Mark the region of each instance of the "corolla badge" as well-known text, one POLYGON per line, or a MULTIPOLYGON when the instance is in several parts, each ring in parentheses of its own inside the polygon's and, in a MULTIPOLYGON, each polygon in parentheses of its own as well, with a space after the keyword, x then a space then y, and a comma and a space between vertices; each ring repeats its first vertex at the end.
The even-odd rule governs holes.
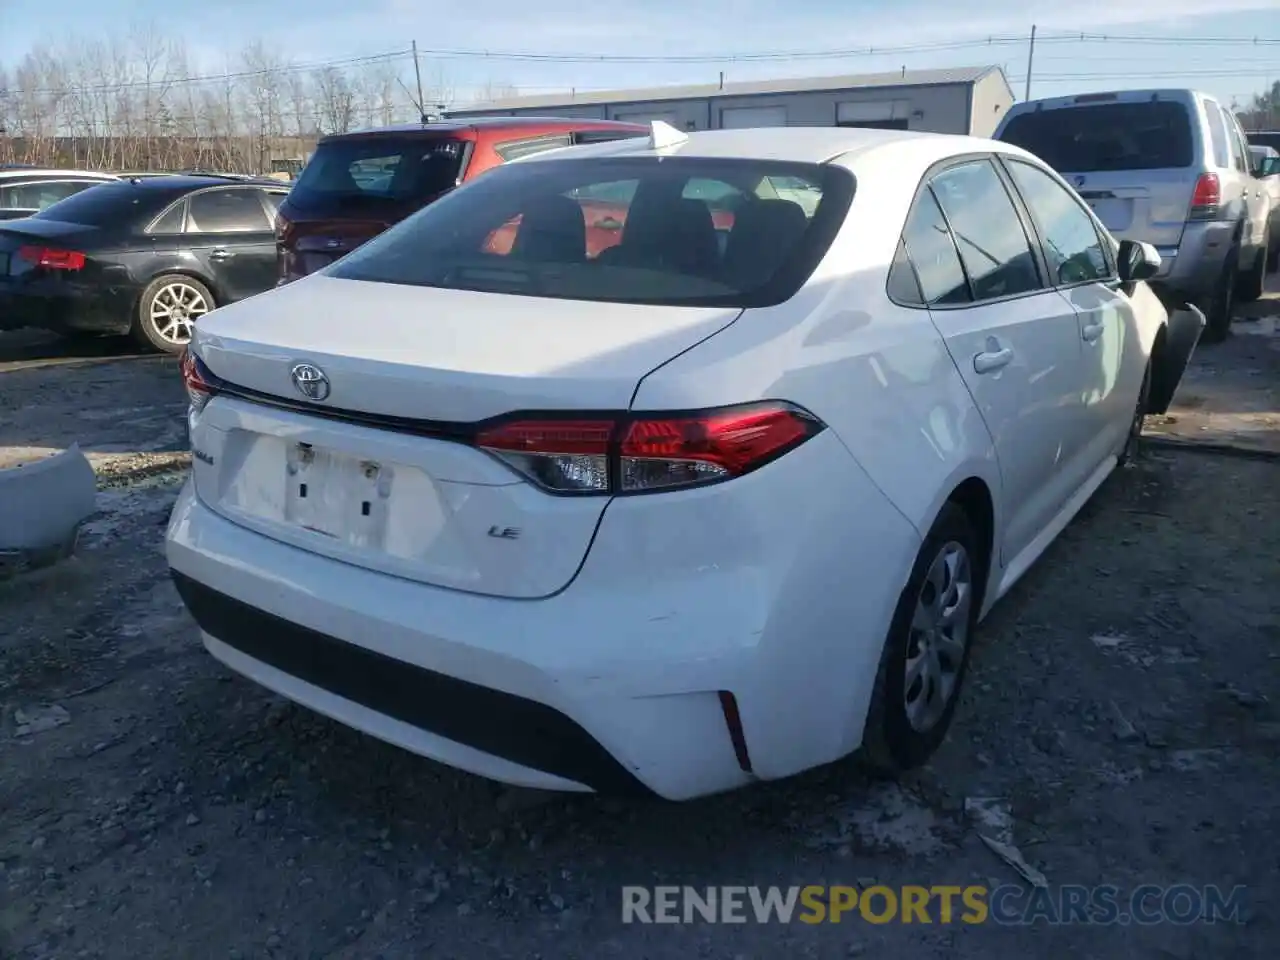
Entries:
POLYGON ((329 396, 331 388, 330 382, 323 370, 309 363, 298 363, 291 369, 291 378, 295 387, 302 395, 310 400, 317 401, 325 400, 329 396))
POLYGON ((341 241, 337 239, 329 239, 326 243, 326 247, 329 249, 338 249, 341 245, 341 241))

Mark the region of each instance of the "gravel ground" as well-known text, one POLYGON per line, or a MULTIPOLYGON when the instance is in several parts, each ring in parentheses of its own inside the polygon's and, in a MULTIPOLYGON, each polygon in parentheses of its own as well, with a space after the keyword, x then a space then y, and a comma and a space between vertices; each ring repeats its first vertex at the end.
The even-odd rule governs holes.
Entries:
POLYGON ((0 344, 0 452, 80 442, 102 477, 100 505, 73 560, 0 583, 0 957, 211 958, 677 958, 879 957, 1008 960, 1030 956, 1109 958, 1273 958, 1280 922, 1264 907, 1280 894, 1276 796, 1280 788, 1280 609, 1273 590, 1280 577, 1280 468, 1273 462, 1150 447, 1139 465, 1119 471, 986 623, 952 736, 932 765, 898 784, 869 782, 848 762, 784 782, 679 806, 511 790, 407 755, 284 702, 224 669, 206 654, 167 577, 159 538, 186 465, 178 432, 184 402, 172 359, 126 359, 109 343, 69 361, 44 344, 0 344), (996 797, 1013 818, 1013 842, 1051 884, 1179 884, 1248 887, 1241 923, 1092 926, 923 924, 622 925, 622 884, 1017 884, 1020 877, 983 842, 965 800, 996 797))

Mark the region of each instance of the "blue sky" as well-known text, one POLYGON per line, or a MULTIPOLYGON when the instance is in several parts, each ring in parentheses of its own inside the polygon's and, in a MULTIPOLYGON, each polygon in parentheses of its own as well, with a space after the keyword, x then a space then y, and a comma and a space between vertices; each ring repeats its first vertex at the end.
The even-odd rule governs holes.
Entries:
MULTIPOLYGON (((439 81, 463 101, 486 83, 511 84, 528 93, 715 81, 722 69, 728 81, 991 63, 1002 64, 1021 98, 1028 54, 1025 42, 958 48, 960 42, 1027 34, 1035 22, 1042 36, 1072 32, 1121 36, 1262 38, 1280 42, 1280 2, 1269 0, 1073 0, 790 0, 614 0, 602 4, 578 0, 490 0, 472 4, 434 0, 313 0, 297 5, 258 0, 222 0, 207 4, 151 0, 59 0, 55 22, 46 0, 0 0, 0 64, 11 67, 33 46, 45 41, 65 49, 79 39, 126 38, 130 29, 148 26, 185 44, 195 68, 204 75, 238 69, 239 50, 259 39, 280 55, 307 62, 340 60, 407 48, 413 38, 424 51, 482 50, 560 55, 724 57, 742 53, 843 50, 871 47, 934 47, 869 56, 725 63, 621 62, 578 63, 422 54, 426 82, 439 81)), ((1194 86, 1240 102, 1280 77, 1280 43, 1232 46, 1048 41, 1037 46, 1032 96, 1136 86, 1194 86)), ((401 76, 412 86, 412 65, 401 61, 401 76)))

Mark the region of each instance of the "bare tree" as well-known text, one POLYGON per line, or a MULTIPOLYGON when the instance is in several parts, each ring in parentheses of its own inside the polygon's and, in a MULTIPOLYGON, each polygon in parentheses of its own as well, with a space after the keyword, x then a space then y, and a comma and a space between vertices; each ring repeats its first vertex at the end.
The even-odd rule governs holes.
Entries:
MULTIPOLYGON (((402 74, 404 54, 394 54, 350 66, 304 67, 286 62, 268 45, 256 42, 217 66, 195 63, 183 45, 146 24, 117 36, 74 38, 34 47, 16 62, 0 65, 0 161, 124 170, 201 168, 264 173, 280 159, 296 160, 308 152, 321 133, 349 131, 357 127, 387 125, 418 113, 402 74)), ((428 112, 453 98, 443 73, 438 71, 426 96, 428 112)))
POLYGON ((325 67, 315 73, 313 79, 316 91, 318 119, 320 128, 326 133, 344 133, 352 130, 356 117, 356 99, 350 80, 340 71, 333 67, 325 67))

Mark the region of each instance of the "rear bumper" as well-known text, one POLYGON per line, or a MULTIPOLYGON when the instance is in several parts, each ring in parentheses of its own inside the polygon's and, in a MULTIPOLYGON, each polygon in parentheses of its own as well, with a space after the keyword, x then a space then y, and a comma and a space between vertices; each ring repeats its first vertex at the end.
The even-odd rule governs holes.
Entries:
POLYGON ((408 664, 283 619, 230 597, 177 572, 172 575, 180 595, 201 629, 212 653, 234 666, 261 665, 260 681, 273 674, 292 679, 419 730, 428 730, 488 754, 608 793, 651 793, 576 722, 541 703, 408 664))
POLYGON ((783 461, 731 484, 653 498, 625 498, 610 504, 581 573, 563 592, 542 600, 504 600, 424 585, 313 554, 233 524, 204 505, 188 484, 174 509, 167 535, 167 555, 176 580, 213 656, 259 683, 332 718, 410 751, 492 779, 543 789, 655 794, 676 801, 787 775, 837 759, 858 746, 889 618, 918 548, 919 535, 870 484, 833 435, 820 435, 783 461), (719 692, 734 694, 749 757, 748 770, 740 764, 719 692), (719 561, 709 563, 708 534, 719 528, 719 561), (729 498, 740 524, 725 532, 729 498), (659 522, 652 501, 666 500, 659 522))
POLYGON ((131 324, 132 294, 116 289, 102 289, 57 283, 42 283, 22 288, 0 279, 0 330, 29 327, 56 331, 76 331, 106 333, 126 333, 131 324))
POLYGON ((1224 267, 1236 225, 1223 221, 1193 221, 1186 224, 1179 245, 1172 247, 1156 247, 1162 258, 1161 269, 1153 280, 1193 302, 1205 301, 1211 296, 1224 267))

